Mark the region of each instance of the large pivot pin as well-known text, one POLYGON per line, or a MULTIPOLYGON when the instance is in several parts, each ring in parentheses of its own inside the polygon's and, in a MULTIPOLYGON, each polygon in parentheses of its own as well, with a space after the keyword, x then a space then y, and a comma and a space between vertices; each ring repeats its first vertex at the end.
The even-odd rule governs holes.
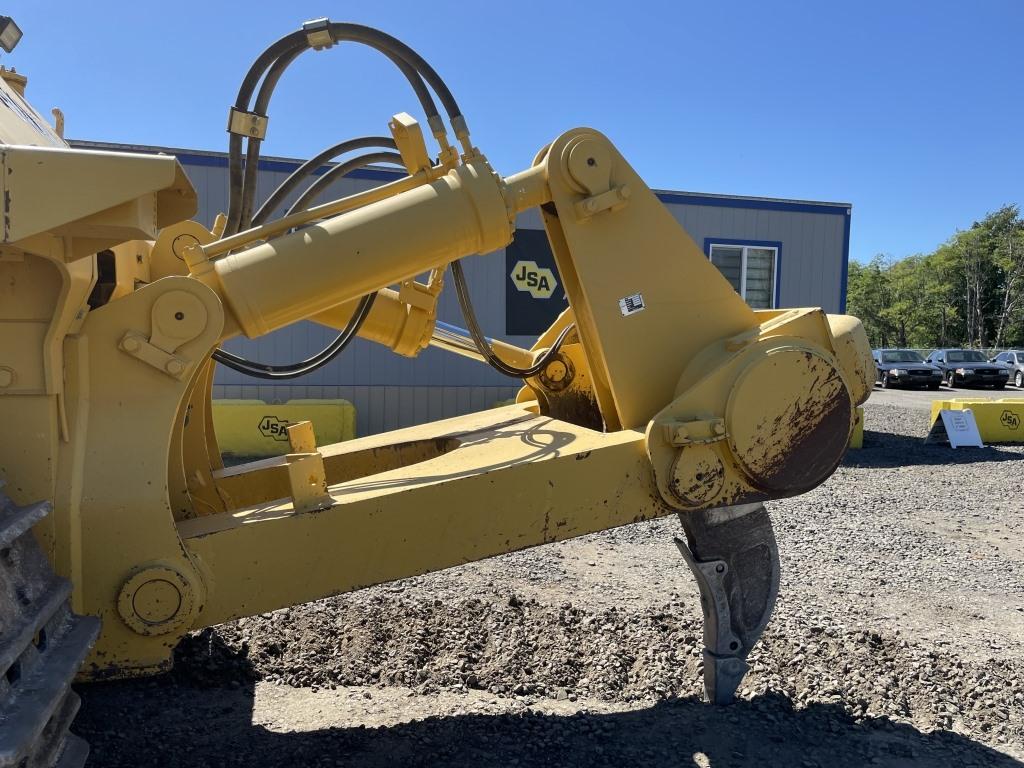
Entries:
POLYGON ((707 700, 716 704, 729 704, 749 668, 745 658, 761 635, 772 613, 779 586, 779 560, 777 547, 767 512, 762 504, 748 504, 679 514, 687 540, 676 538, 676 544, 698 582, 704 619, 704 686, 707 700))

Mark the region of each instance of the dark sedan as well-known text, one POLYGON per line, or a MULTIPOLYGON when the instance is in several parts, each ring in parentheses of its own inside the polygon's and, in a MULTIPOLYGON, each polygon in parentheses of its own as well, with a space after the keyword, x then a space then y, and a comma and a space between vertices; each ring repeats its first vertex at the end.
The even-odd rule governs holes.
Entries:
POLYGON ((966 349, 940 349, 932 352, 927 359, 928 362, 938 367, 943 371, 946 382, 951 388, 957 386, 991 386, 997 389, 1004 389, 1011 373, 1008 367, 999 363, 990 363, 981 351, 966 349))
POLYGON ((926 387, 934 390, 938 389, 943 377, 942 370, 925 362, 917 351, 906 349, 877 349, 872 352, 876 367, 876 380, 883 388, 900 387, 926 387))

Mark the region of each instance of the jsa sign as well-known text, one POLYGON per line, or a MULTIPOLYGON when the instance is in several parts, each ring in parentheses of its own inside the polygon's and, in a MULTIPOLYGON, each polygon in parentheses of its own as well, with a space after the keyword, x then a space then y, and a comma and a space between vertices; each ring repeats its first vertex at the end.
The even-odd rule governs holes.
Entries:
POLYGON ((505 306, 505 333, 511 335, 536 336, 544 332, 568 306, 567 300, 546 234, 543 230, 518 229, 513 240, 505 250, 505 273, 508 277, 504 282, 505 306))
POLYGON ((548 299, 553 295, 558 283, 551 269, 541 267, 535 262, 530 259, 516 262, 510 276, 513 283, 519 291, 530 293, 534 299, 548 299))

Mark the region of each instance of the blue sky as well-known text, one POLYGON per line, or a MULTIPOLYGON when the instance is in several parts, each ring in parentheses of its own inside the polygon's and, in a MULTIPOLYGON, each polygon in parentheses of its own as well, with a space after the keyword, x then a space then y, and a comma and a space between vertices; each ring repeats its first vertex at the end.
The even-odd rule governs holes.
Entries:
MULTIPOLYGON (((851 256, 862 261, 881 251, 896 257, 931 250, 954 231, 1006 203, 1024 203, 1022 1, 1006 0, 907 2, 566 2, 530 0, 502 3, 466 0, 305 2, 57 2, 31 0, 4 5, 26 34, 17 50, 0 61, 30 76, 28 96, 45 116, 53 105, 64 109, 70 138, 224 150, 226 111, 250 62, 272 41, 319 15, 377 26, 415 47, 443 75, 467 116, 476 143, 505 175, 527 167, 537 149, 571 126, 589 125, 605 132, 652 187, 658 188, 850 202, 854 205, 851 256)), ((345 137, 385 132, 387 117, 398 111, 417 113, 415 99, 388 62, 366 50, 347 46, 301 57, 281 81, 272 104, 266 154, 303 157, 345 137)))

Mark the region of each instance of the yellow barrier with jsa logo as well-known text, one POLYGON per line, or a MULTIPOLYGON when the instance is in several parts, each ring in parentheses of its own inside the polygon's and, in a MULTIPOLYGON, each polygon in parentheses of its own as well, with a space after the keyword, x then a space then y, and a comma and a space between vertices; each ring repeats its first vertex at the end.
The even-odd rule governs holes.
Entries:
POLYGON ((290 451, 286 426, 302 421, 312 421, 317 445, 322 446, 354 438, 356 433, 355 408, 350 402, 343 400, 312 399, 304 400, 290 400, 283 404, 268 404, 260 400, 225 400, 213 400, 213 417, 215 433, 222 453, 242 457, 261 457, 281 455, 290 451))
POLYGON ((934 424, 941 410, 971 410, 983 442, 1024 442, 1024 398, 1007 398, 995 400, 962 398, 944 400, 934 400, 931 405, 931 424, 934 424))

